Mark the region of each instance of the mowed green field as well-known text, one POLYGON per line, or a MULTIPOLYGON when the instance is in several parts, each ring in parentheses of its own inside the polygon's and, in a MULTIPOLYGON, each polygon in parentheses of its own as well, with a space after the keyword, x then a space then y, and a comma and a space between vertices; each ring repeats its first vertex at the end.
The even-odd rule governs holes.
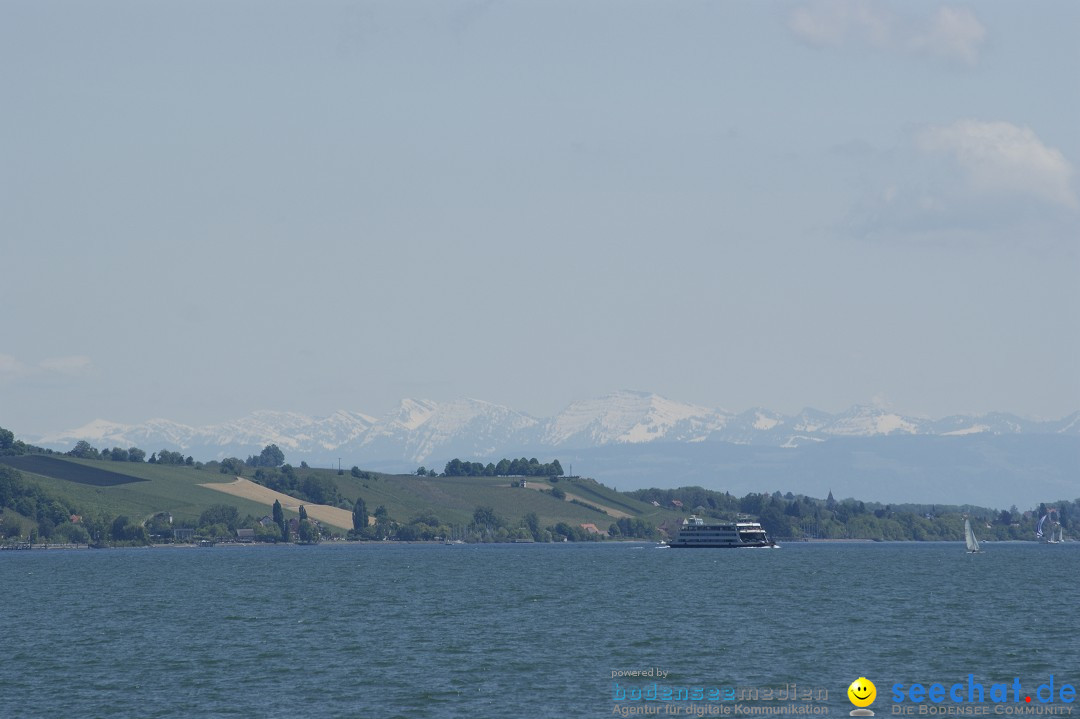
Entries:
MULTIPOLYGON (((447 525, 468 525, 477 506, 490 507, 510 525, 516 525, 529 511, 537 513, 542 527, 564 522, 576 526, 590 522, 603 531, 621 516, 640 518, 656 525, 681 515, 633 499, 588 479, 565 479, 553 485, 547 480, 529 480, 530 488, 513 487, 511 478, 452 477, 438 478, 373 473, 368 480, 326 469, 296 469, 298 477, 317 476, 330 478, 350 504, 362 496, 370 514, 380 505, 385 506, 391 518, 404 524, 417 515, 431 513, 447 525), (548 490, 555 485, 568 494, 566 501, 554 498, 548 490), (569 501, 570 496, 608 511, 604 513, 569 501)), ((157 512, 171 512, 176 520, 196 520, 204 509, 216 504, 234 505, 242 516, 249 514, 258 517, 270 513, 271 505, 229 495, 200 485, 233 482, 234 476, 182 466, 84 460, 53 456, 48 475, 21 469, 23 476, 85 511, 143 519, 157 512), (87 467, 121 474, 140 481, 99 487, 63 478, 85 476, 87 467)))
POLYGON ((64 471, 53 470, 47 475, 20 469, 25 479, 37 483, 53 495, 64 499, 84 512, 105 513, 115 516, 126 515, 138 521, 159 512, 171 512, 176 520, 196 520, 205 509, 215 504, 227 504, 236 506, 242 516, 248 514, 258 517, 269 513, 268 508, 261 504, 226 495, 198 485, 205 483, 230 482, 233 477, 187 467, 150 464, 85 460, 63 457, 56 460, 72 465, 72 476, 78 477, 82 468, 95 468, 129 476, 142 481, 108 486, 96 486, 66 479, 64 471))
POLYGON ((360 480, 347 478, 354 488, 349 488, 337 477, 339 488, 345 496, 355 497, 357 493, 364 498, 370 512, 379 505, 384 505, 395 520, 406 521, 423 512, 431 512, 445 524, 462 525, 471 523, 473 511, 479 506, 491 507, 495 513, 514 525, 527 513, 536 512, 542 526, 551 526, 563 521, 574 526, 590 522, 605 532, 609 525, 623 515, 641 518, 656 524, 675 514, 629 498, 590 480, 562 480, 553 486, 546 481, 529 480, 529 485, 546 489, 556 486, 592 505, 616 511, 607 514, 564 500, 555 499, 549 492, 513 486, 510 478, 456 477, 419 477, 411 475, 381 475, 376 480, 360 480))

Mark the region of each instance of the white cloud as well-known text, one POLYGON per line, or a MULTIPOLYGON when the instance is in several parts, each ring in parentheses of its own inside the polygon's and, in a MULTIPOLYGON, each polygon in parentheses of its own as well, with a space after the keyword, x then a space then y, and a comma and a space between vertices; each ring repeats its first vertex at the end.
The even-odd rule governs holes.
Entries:
POLYGON ((959 61, 970 66, 978 64, 979 48, 986 36, 986 29, 970 9, 943 6, 938 9, 929 27, 925 31, 914 36, 911 41, 911 47, 917 51, 924 51, 942 58, 959 61))
POLYGON ((43 359, 35 365, 28 365, 12 355, 0 354, 0 380, 11 380, 21 378, 35 378, 64 376, 69 377, 85 375, 92 368, 92 361, 89 357, 81 355, 59 357, 43 359))
POLYGON ((26 370, 25 366, 14 357, 6 354, 0 354, 0 378, 11 377, 23 374, 26 370))
POLYGON ((71 376, 76 375, 81 375, 90 369, 92 363, 89 357, 80 355, 76 356, 70 356, 44 359, 39 363, 38 367, 46 372, 71 376))
POLYGON ((970 9, 941 5, 931 17, 913 17, 896 15, 879 3, 866 0, 816 0, 791 11, 788 17, 788 27, 795 36, 814 46, 837 48, 851 46, 927 55, 972 66, 977 65, 980 48, 986 36, 986 28, 970 9))
POLYGON ((846 219, 846 229, 859 238, 892 241, 973 246, 992 244, 1022 244, 1042 247, 1075 248, 1080 232, 1080 206, 1073 182, 1073 167, 1060 150, 1043 142, 1033 129, 1001 121, 994 122, 966 119, 949 124, 912 128, 895 148, 848 159, 858 167, 860 191, 846 219))
POLYGON ((916 136, 916 146, 924 153, 950 156, 955 161, 971 191, 976 195, 1024 196, 1075 209, 1078 202, 1071 182, 1073 168, 1060 151, 1045 145, 1030 128, 1017 126, 1007 122, 985 122, 974 120, 961 120, 950 125, 927 128, 916 136))
POLYGON ((864 0, 819 0, 809 5, 797 8, 789 14, 788 25, 792 32, 800 38, 816 46, 838 47, 848 42, 857 41, 867 42, 876 47, 883 47, 889 44, 895 18, 879 4, 874 4, 864 0))

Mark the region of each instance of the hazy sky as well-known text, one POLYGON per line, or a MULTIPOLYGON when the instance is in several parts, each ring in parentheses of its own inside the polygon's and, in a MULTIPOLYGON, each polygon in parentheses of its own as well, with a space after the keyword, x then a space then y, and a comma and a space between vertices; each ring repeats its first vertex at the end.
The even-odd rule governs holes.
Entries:
POLYGON ((160 417, 205 424, 268 408, 326 414, 340 408, 382 414, 403 397, 485 399, 546 417, 573 401, 627 388, 734 411, 760 406, 791 413, 807 405, 832 412, 871 401, 925 416, 998 410, 1051 419, 1080 409, 1080 45, 1080 2, 777 2, 666 0, 291 2, 62 2, 7 0, 0 5, 0 425, 28 434, 76 427, 96 417, 131 422, 160 417))

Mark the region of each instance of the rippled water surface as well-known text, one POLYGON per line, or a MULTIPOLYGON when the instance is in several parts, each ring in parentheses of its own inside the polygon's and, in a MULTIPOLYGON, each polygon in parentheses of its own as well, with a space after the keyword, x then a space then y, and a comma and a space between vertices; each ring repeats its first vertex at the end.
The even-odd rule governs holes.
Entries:
POLYGON ((645 686, 648 679, 612 679, 612 671, 657 668, 670 673, 665 682, 678 685, 827 688, 832 715, 847 715, 846 686, 859 676, 874 678, 881 698, 893 683, 962 681, 971 672, 984 681, 1080 681, 1080 628, 1072 595, 1080 559, 1080 545, 988 544, 984 555, 966 556, 961 544, 790 544, 779 550, 659 550, 650 545, 600 544, 451 546, 386 544, 7 552, 0 554, 0 586, 4 599, 0 717, 611 717, 614 680, 645 686))

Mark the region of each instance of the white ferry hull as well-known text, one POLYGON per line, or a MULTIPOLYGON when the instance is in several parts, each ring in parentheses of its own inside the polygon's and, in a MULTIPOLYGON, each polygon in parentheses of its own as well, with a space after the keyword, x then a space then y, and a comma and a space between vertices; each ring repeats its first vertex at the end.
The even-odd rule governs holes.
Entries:
POLYGON ((774 542, 764 543, 717 544, 709 543, 683 543, 673 542, 668 545, 672 548, 707 548, 711 549, 720 548, 740 549, 745 548, 779 548, 780 545, 774 542))
POLYGON ((674 538, 669 544, 672 548, 731 548, 735 549, 748 548, 778 548, 778 544, 769 538, 759 523, 753 522, 724 522, 713 524, 706 524, 702 518, 692 515, 686 519, 674 538))

